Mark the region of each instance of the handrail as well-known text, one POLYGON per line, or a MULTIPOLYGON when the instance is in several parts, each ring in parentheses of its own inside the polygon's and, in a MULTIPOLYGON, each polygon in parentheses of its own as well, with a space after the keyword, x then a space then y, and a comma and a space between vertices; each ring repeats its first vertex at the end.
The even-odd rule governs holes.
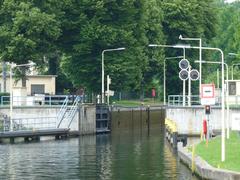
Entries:
POLYGON ((68 127, 69 128, 73 120, 73 116, 74 116, 77 110, 79 101, 80 101, 80 97, 78 95, 75 100, 73 105, 71 106, 70 113, 68 118, 70 118, 70 121, 68 127))
MULTIPOLYGON (((183 106, 183 95, 169 95, 168 98, 168 106, 183 106)), ((190 98, 191 106, 197 106, 201 105, 201 99, 199 95, 191 95, 190 98)), ((220 106, 221 104, 221 100, 220 102, 221 97, 220 96, 216 96, 215 98, 215 102, 216 102, 215 106, 220 106)), ((185 98, 185 104, 186 102, 185 106, 187 106, 187 104, 189 96, 186 95, 185 98)))
MULTIPOLYGON (((66 95, 44 95, 42 96, 13 96, 13 106, 21 106, 25 105, 27 106, 44 105, 50 105, 48 106, 57 105, 62 105, 62 104, 66 97, 69 97, 66 95), (42 102, 38 104, 35 103, 38 102, 42 102)), ((9 105, 10 103, 10 96, 1 96, 1 106, 9 105)))
POLYGON ((67 96, 64 101, 63 105, 61 106, 60 110, 57 115, 57 120, 59 123, 57 127, 58 128, 59 128, 61 123, 64 118, 64 114, 66 113, 69 99, 68 100, 68 96, 67 96))

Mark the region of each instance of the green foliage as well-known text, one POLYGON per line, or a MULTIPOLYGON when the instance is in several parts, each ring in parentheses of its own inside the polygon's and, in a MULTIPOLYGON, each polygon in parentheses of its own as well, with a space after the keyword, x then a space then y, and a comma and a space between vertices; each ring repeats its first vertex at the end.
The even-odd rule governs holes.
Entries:
MULTIPOLYGON (((183 41, 179 40, 179 35, 182 35, 183 37, 196 38, 201 38, 204 43, 208 43, 211 38, 215 35, 216 23, 217 8, 214 0, 199 1, 197 0, 176 0, 172 1, 164 0, 162 2, 162 8, 164 13, 163 22, 163 31, 166 36, 167 44, 189 44, 197 46, 199 45, 199 41, 183 41)), ((182 87, 182 81, 179 80, 178 75, 179 71, 178 62, 175 60, 166 61, 167 65, 167 90, 168 94, 181 94, 182 89, 175 87, 182 87)), ((192 68, 198 68, 193 61, 199 58, 199 50, 190 50, 186 49, 186 57, 190 62, 192 68)), ((182 56, 183 54, 182 49, 175 50, 169 47, 166 51, 165 56, 169 57, 176 56, 182 56)), ((203 57, 207 56, 206 51, 203 52, 203 57)), ((198 89, 196 87, 192 89, 198 89)))
MULTIPOLYGON (((29 60, 33 61, 39 64, 42 62, 43 55, 48 53, 53 45, 53 44, 58 38, 61 32, 60 25, 56 18, 55 14, 50 14, 39 8, 33 1, 16 0, 6 0, 0 2, 0 14, 1 18, 0 23, 0 55, 2 60, 14 62, 20 64, 28 63, 29 60)), ((25 73, 25 70, 22 71, 25 73)))
POLYGON ((162 17, 158 2, 156 0, 148 1, 127 0, 125 1, 99 1, 89 2, 91 1, 77 2, 71 1, 71 6, 66 6, 64 10, 67 14, 62 38, 66 42, 62 44, 64 46, 70 38, 76 40, 70 44, 71 49, 65 49, 68 56, 62 61, 61 66, 64 70, 66 74, 72 81, 75 86, 84 85, 87 89, 100 92, 101 82, 101 54, 103 50, 121 47, 126 47, 125 52, 108 52, 104 53, 105 74, 109 74, 112 80, 111 87, 116 90, 123 90, 132 89, 139 90, 143 82, 146 87, 155 75, 159 73, 160 58, 162 55, 162 51, 154 52, 149 52, 147 45, 149 41, 162 42, 163 36, 161 29, 161 21, 162 17), (72 16, 78 16, 78 19, 73 19, 72 16), (64 39, 66 32, 68 39, 64 39))
MULTIPOLYGON (((97 0, 93 1, 87 0, 82 1, 66 0, 62 1, 54 0, 43 1, 37 0, 2 0, 0 3, 0 36, 1 40, 0 45, 0 55, 4 61, 12 61, 18 64, 26 63, 29 60, 36 62, 40 72, 44 74, 57 74, 57 89, 62 91, 65 89, 71 89, 71 91, 81 86, 92 92, 99 93, 101 89, 101 68, 102 54, 103 50, 121 47, 126 47, 125 51, 104 52, 105 75, 110 75, 112 80, 111 89, 121 92, 129 90, 139 92, 149 91, 152 88, 159 89, 162 84, 163 74, 163 61, 165 56, 171 56, 182 55, 179 50, 156 48, 148 48, 147 45, 151 43, 160 44, 174 44, 179 41, 177 37, 181 34, 186 37, 201 37, 206 43, 215 35, 216 15, 215 0, 207 0, 203 1, 189 0, 160 1, 156 0, 97 0)), ((175 61, 167 62, 167 90, 172 94, 177 94, 181 92, 181 89, 175 87, 181 86, 181 82, 178 77, 179 68, 175 61)), ((196 60, 197 52, 187 52, 188 58, 196 60)), ((239 39, 239 33, 235 33, 233 39, 239 39)), ((232 45, 236 48, 239 47, 237 43, 232 45)), ((239 16, 236 14, 235 22, 239 16)), ((221 28, 217 29, 220 33, 221 28)))

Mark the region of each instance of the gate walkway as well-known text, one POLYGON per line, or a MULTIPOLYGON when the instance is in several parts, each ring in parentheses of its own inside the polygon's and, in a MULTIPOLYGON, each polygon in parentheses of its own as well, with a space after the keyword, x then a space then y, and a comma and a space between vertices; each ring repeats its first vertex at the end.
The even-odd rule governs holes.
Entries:
POLYGON ((4 139, 5 139, 9 138, 11 143, 14 143, 14 139, 17 138, 24 138, 24 141, 36 140, 40 140, 41 135, 42 136, 52 136, 56 138, 54 139, 61 139, 65 138, 70 135, 70 127, 77 111, 80 100, 79 96, 78 95, 73 103, 69 102, 69 100, 67 96, 66 99, 65 99, 59 111, 55 117, 43 117, 13 118, 12 121, 12 125, 10 119, 7 115, 3 114, 0 114, 0 142, 4 139), (12 126, 12 132, 11 130, 10 126, 11 128, 12 126))

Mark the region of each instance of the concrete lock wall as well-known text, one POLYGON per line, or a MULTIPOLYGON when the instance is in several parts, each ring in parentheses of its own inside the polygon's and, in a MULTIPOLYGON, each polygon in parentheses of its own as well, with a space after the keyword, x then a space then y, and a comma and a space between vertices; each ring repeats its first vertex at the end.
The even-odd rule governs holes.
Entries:
MULTIPOLYGON (((204 107, 168 107, 166 110, 166 118, 169 118, 177 123, 178 132, 180 133, 193 134, 200 134, 202 129, 202 121, 207 118, 207 115, 205 115, 205 111, 204 107)), ((211 113, 209 116, 209 122, 212 129, 212 130, 219 131, 221 130, 221 108, 219 107, 212 107, 211 109, 211 113)), ((231 129, 232 123, 232 115, 235 114, 239 114, 240 116, 240 109, 230 109, 229 114, 229 125, 231 129)), ((225 126, 226 128, 227 113, 226 109, 225 112, 225 126)))
MULTIPOLYGON (((58 124, 56 117, 60 109, 60 107, 47 107, 41 106, 43 107, 14 107, 13 110, 13 119, 17 122, 22 122, 26 128, 47 128, 51 127, 52 128, 56 128, 58 124)), ((70 131, 78 131, 80 135, 81 134, 88 134, 95 133, 96 131, 95 105, 81 105, 80 104, 79 109, 76 113, 72 122, 70 126, 70 131)), ((0 114, 4 114, 8 116, 10 115, 10 111, 8 107, 0 108, 0 114)), ((67 128, 69 123, 70 122, 62 122, 61 128, 67 128)))
POLYGON ((84 104, 86 105, 81 105, 79 109, 79 115, 78 113, 79 119, 79 132, 81 135, 86 134, 92 134, 96 133, 96 106, 94 105, 90 105, 84 104))

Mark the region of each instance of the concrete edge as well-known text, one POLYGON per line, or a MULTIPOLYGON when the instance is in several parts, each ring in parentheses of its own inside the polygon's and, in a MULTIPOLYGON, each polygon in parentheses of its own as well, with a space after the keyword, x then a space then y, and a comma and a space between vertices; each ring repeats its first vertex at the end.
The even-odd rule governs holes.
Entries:
MULTIPOLYGON (((202 178, 207 179, 218 179, 231 180, 236 180, 240 179, 240 173, 238 172, 222 169, 220 169, 213 167, 200 157, 199 156, 195 156, 195 161, 194 166, 195 164, 194 173, 195 173, 202 178)), ((188 166, 191 170, 192 162, 192 156, 191 152, 187 151, 187 149, 182 147, 179 147, 178 150, 178 156, 182 162, 188 166)))

